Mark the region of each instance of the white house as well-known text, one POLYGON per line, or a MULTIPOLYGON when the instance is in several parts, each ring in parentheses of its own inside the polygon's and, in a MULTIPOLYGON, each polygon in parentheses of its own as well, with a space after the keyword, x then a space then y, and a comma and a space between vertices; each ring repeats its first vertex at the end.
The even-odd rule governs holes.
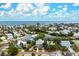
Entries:
POLYGON ((16 46, 17 45, 19 48, 20 46, 21 40, 17 40, 16 46))
POLYGON ((35 39, 37 36, 37 34, 33 34, 35 35, 30 35, 29 41, 30 39, 31 41, 35 39))
POLYGON ((79 38, 79 31, 78 33, 74 33, 73 36, 75 38, 79 38))
POLYGON ((33 34, 35 35, 31 35, 31 38, 36 38, 37 36, 37 34, 33 34))
POLYGON ((22 42, 25 47, 27 46, 27 42, 23 41, 22 42))
POLYGON ((56 30, 58 28, 54 27, 50 27, 49 30, 56 30))
POLYGON ((30 30, 26 29, 24 30, 27 32, 30 30))
POLYGON ((15 36, 19 37, 21 34, 22 33, 18 33, 18 32, 14 30, 13 32, 15 36))
POLYGON ((30 35, 26 34, 25 35, 23 38, 24 41, 26 41, 30 39, 30 35))
POLYGON ((41 39, 39 39, 36 41, 36 45, 39 46, 43 44, 45 42, 41 39))
POLYGON ((6 38, 7 37, 4 36, 0 37, 1 40, 5 40, 6 38))
POLYGON ((65 34, 65 35, 69 33, 71 31, 69 30, 65 30, 67 29, 60 31, 60 33, 65 34))
POLYGON ((67 47, 68 49, 71 45, 69 41, 61 41, 60 45, 61 43, 61 45, 67 47))
POLYGON ((27 45, 27 42, 20 40, 20 39, 19 37, 16 44, 19 48, 21 43, 25 46, 27 45))
POLYGON ((13 39, 13 35, 11 33, 7 33, 9 34, 6 34, 8 40, 9 39, 13 39))

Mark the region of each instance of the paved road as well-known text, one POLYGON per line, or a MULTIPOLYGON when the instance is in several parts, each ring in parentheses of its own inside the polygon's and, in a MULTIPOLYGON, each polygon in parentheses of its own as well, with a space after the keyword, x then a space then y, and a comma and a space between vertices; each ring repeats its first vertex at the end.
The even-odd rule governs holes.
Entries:
POLYGON ((73 53, 74 56, 77 56, 77 53, 70 47, 67 49, 72 53, 73 53))
POLYGON ((0 47, 0 51, 1 51, 6 48, 8 47, 8 43, 4 44, 2 44, 4 45, 0 47))
POLYGON ((61 51, 56 51, 54 52, 50 52, 50 56, 62 56, 61 51))

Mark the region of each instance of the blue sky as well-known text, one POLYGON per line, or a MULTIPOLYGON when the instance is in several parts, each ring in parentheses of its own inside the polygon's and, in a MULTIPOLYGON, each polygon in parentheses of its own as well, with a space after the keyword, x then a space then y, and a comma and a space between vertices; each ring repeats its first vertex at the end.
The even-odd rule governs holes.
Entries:
POLYGON ((0 3, 0 21, 79 21, 78 18, 79 20, 79 4, 71 3, 23 3, 25 4, 21 3, 0 3))

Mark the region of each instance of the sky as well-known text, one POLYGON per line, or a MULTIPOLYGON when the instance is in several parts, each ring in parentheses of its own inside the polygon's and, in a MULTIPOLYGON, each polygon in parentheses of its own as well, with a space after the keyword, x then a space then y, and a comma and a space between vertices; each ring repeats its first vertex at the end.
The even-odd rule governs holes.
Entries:
POLYGON ((79 4, 77 3, 0 3, 0 21, 72 21, 70 22, 75 21, 77 21, 75 22, 79 21, 79 4))

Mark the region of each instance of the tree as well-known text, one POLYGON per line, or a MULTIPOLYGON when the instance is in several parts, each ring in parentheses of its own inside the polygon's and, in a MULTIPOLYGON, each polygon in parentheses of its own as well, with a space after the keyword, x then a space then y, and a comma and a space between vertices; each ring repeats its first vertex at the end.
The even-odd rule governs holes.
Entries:
POLYGON ((46 50, 47 48, 48 44, 47 46, 47 41, 44 41, 43 46, 46 50))
POLYGON ((0 39, 0 42, 4 41, 0 39))
POLYGON ((55 43, 61 44, 60 43, 61 39, 60 38, 56 38, 52 41, 55 43))
POLYGON ((62 51, 68 51, 68 48, 67 48, 63 46, 62 45, 62 49, 61 47, 62 51))
POLYGON ((41 54, 37 55, 40 56, 41 56, 41 54))
POLYGON ((36 44, 35 40, 34 42, 33 40, 31 44, 34 46, 36 44))
POLYGON ((55 50, 59 50, 61 48, 60 44, 56 43, 55 44, 54 46, 53 44, 53 49, 55 50))
POLYGON ((5 56, 5 53, 3 52, 2 51, 1 56, 5 56))
POLYGON ((48 47, 47 45, 47 49, 50 53, 50 51, 54 50, 53 45, 49 45, 48 47))
POLYGON ((23 45, 23 43, 20 43, 20 45, 22 49, 26 49, 26 46, 23 45))
POLYGON ((37 37, 37 39, 43 39, 45 35, 43 33, 39 33, 37 37))
POLYGON ((71 44, 76 44, 72 41, 70 41, 71 44))
POLYGON ((31 40, 27 40, 27 44, 31 44, 31 40))
POLYGON ((30 54, 33 56, 35 56, 35 53, 30 54))
POLYGON ((15 56, 18 52, 18 48, 16 47, 11 43, 9 43, 8 54, 12 56, 15 56))
POLYGON ((37 27, 39 28, 40 24, 41 23, 37 23, 37 27))
POLYGON ((71 31, 70 34, 69 32, 67 36, 73 36, 73 33, 71 31))

